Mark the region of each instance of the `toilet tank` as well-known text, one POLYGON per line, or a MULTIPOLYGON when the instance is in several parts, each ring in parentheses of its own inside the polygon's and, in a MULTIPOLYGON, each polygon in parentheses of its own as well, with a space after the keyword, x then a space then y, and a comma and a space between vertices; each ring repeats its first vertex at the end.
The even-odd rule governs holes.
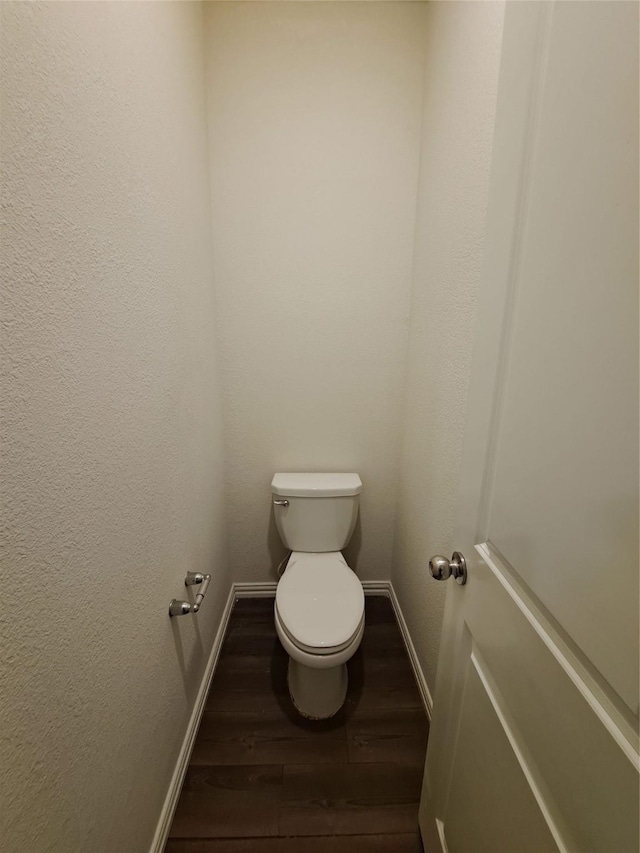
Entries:
POLYGON ((290 551, 317 552, 341 551, 347 544, 353 532, 358 514, 359 496, 362 489, 362 481, 357 473, 275 473, 272 482, 272 487, 275 521, 283 543, 290 551))

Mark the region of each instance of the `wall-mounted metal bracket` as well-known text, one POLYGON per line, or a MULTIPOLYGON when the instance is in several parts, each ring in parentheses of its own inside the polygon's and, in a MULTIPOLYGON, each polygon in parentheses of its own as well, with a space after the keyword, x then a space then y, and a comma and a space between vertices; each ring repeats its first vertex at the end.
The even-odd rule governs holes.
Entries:
POLYGON ((185 579, 185 586, 189 586, 202 584, 202 589, 196 596, 195 602, 192 606, 188 601, 172 599, 169 605, 169 617, 184 615, 198 612, 206 594, 211 578, 211 574, 204 574, 196 572, 187 572, 185 579))

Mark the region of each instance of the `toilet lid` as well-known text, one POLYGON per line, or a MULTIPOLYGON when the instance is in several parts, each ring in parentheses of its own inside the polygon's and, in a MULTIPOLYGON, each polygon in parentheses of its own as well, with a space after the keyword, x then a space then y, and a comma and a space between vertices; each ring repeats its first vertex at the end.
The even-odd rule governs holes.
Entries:
POLYGON ((291 556, 284 574, 277 586, 276 605, 281 622, 293 641, 309 648, 327 649, 347 645, 360 626, 364 610, 364 595, 361 583, 347 564, 340 552, 319 553, 315 554, 294 552, 291 556))

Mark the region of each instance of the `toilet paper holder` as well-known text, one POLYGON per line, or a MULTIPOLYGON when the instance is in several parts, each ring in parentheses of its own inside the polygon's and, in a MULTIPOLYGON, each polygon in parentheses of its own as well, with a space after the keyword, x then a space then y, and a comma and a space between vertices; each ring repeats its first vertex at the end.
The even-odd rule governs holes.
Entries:
POLYGON ((184 582, 185 586, 189 586, 202 584, 202 589, 196 596, 195 601, 193 605, 187 601, 175 599, 171 600, 169 606, 169 617, 184 615, 198 612, 206 594, 211 578, 211 574, 205 574, 197 572, 187 572, 184 582))

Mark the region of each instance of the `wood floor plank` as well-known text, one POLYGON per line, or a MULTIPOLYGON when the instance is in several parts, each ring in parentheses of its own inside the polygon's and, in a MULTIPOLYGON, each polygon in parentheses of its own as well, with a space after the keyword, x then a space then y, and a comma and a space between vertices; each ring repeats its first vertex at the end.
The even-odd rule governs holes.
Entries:
POLYGON ((368 655, 384 658, 389 656, 406 655, 406 652, 401 632, 396 624, 388 623, 377 623, 371 624, 365 623, 365 629, 360 648, 368 655))
POLYGON ((375 595, 375 596, 365 596, 365 621, 369 624, 379 624, 386 623, 395 624, 395 617, 392 604, 388 597, 375 595))
POLYGON ((221 659, 227 656, 241 655, 246 656, 271 656, 278 655, 286 657, 286 653, 275 633, 272 625, 260 624, 246 624, 242 626, 234 626, 228 634, 221 650, 221 659))
POLYGON ((255 621, 265 618, 269 618, 273 615, 274 597, 239 598, 235 601, 232 613, 232 619, 237 623, 244 620, 255 621))
POLYGON ((282 784, 282 768, 278 766, 207 767, 190 765, 185 780, 170 832, 170 838, 236 837, 276 835, 278 831, 278 818, 282 784))
POLYGON ((296 837, 260 838, 245 839, 169 840, 164 853, 424 853, 418 832, 402 834, 296 837))
POLYGON ((205 705, 208 711, 251 711, 258 712, 265 709, 287 708, 290 704, 287 682, 287 673, 288 657, 279 655, 237 655, 221 656, 205 705))
POLYGON ((356 707, 389 709, 398 708, 422 708, 422 702, 407 655, 403 652, 396 656, 378 657, 367 653, 360 649, 348 663, 349 685, 346 703, 348 712, 356 707))
POLYGON ((330 720, 318 721, 305 720, 291 708, 288 715, 281 708, 265 709, 259 712, 204 712, 191 760, 195 764, 227 765, 283 763, 342 763, 348 761, 347 732, 344 723, 344 714, 330 720))
POLYGON ((405 708, 373 709, 364 707, 354 710, 347 722, 349 761, 353 763, 362 762, 392 762, 423 767, 429 728, 426 714, 422 708, 405 708))
POLYGON ((285 766, 283 772, 279 833, 283 835, 320 835, 402 833, 416 832, 418 824, 418 807, 423 773, 420 767, 387 763, 383 764, 301 765, 285 766))
POLYGON ((239 654, 247 655, 258 654, 286 654, 276 635, 273 615, 274 599, 240 599, 236 603, 230 619, 220 655, 239 654))

